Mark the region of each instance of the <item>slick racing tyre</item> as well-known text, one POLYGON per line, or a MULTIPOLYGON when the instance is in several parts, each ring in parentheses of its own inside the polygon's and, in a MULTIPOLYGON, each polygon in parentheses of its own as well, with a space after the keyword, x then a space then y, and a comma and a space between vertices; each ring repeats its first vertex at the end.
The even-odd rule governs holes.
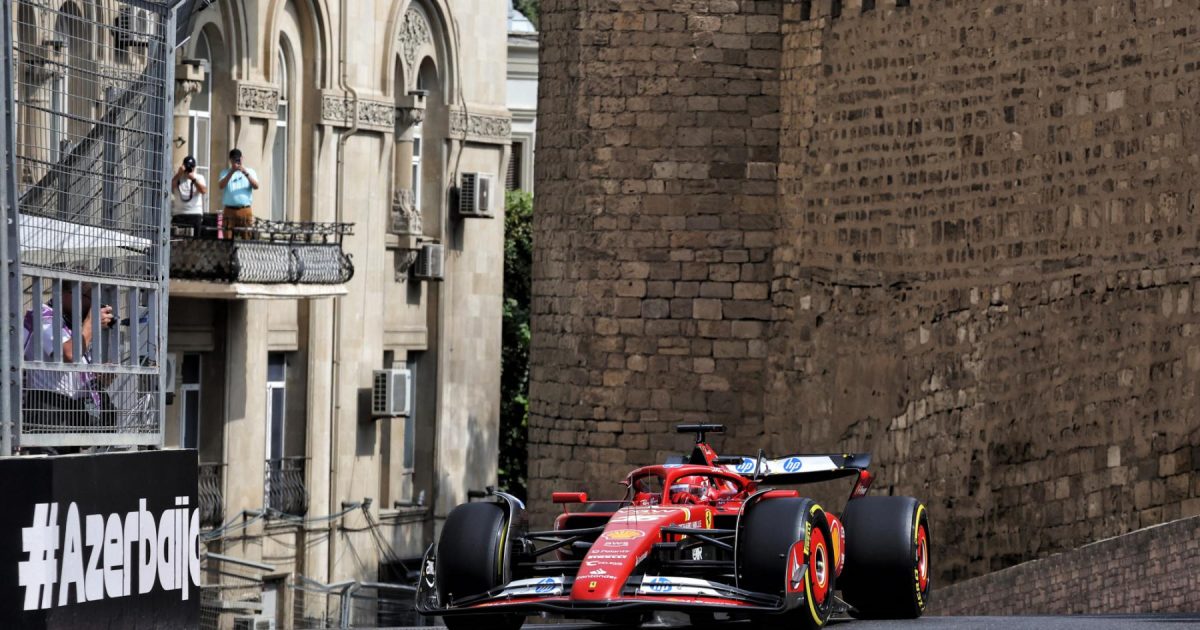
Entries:
MULTIPOLYGON (((507 528, 507 513, 503 506, 494 503, 481 502, 460 505, 450 512, 443 527, 437 548, 436 582, 439 598, 443 606, 453 605, 456 600, 483 593, 505 583, 504 571, 507 528)), ((443 622, 452 630, 475 628, 492 628, 500 630, 515 630, 523 624, 524 616, 500 615, 443 616, 443 622)))
POLYGON ((740 588, 756 592, 803 598, 800 606, 782 615, 760 618, 765 627, 783 627, 809 630, 824 627, 833 611, 835 571, 832 560, 832 534, 824 511, 813 500, 798 498, 765 499, 753 504, 743 516, 738 532, 736 557, 740 588))
POLYGON ((845 601, 853 608, 851 612, 855 617, 877 619, 907 619, 920 617, 926 607, 930 591, 930 545, 928 515, 923 503, 912 497, 864 497, 850 500, 841 516, 847 541, 845 566, 839 580, 845 601))

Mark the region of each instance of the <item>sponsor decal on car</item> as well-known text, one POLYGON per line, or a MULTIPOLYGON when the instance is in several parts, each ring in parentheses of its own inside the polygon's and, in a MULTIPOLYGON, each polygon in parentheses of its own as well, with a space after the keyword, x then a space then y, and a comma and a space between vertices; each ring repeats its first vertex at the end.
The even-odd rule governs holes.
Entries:
POLYGON ((743 457, 741 463, 737 464, 735 470, 741 474, 748 474, 754 472, 756 465, 756 460, 748 457, 743 457))
POLYGON ((533 578, 513 581, 507 585, 501 595, 506 597, 523 596, 556 595, 563 594, 563 579, 559 577, 546 577, 544 578, 533 578))
POLYGON ((799 457, 789 457, 783 461, 783 471, 790 473, 794 473, 800 471, 803 465, 803 460, 799 457))
POLYGON ((609 574, 602 568, 597 568, 589 573, 589 575, 596 576, 605 575, 609 574))
POLYGON ((713 528, 713 510, 706 510, 704 518, 704 528, 709 529, 713 528))
POLYGON ((607 540, 603 543, 602 548, 626 548, 630 546, 630 543, 626 541, 621 541, 607 540))
POLYGON ((646 576, 642 581, 637 593, 643 595, 664 595, 668 594, 681 595, 693 595, 718 597, 725 596, 717 589, 729 587, 702 579, 694 578, 659 576, 652 577, 646 576))
POLYGON ((627 540, 642 538, 646 533, 640 530, 626 529, 616 530, 606 532, 603 537, 608 541, 627 540))
POLYGON ((672 590, 673 586, 669 578, 661 577, 656 577, 649 580, 646 587, 653 592, 658 593, 668 593, 672 590))

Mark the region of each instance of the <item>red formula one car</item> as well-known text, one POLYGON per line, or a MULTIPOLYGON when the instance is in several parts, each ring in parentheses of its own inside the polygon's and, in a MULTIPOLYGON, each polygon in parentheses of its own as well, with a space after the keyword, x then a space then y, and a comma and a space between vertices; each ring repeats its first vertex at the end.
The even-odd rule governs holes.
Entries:
POLYGON ((928 514, 921 501, 907 497, 866 497, 871 481, 869 455, 859 454, 719 457, 704 440, 705 434, 724 431, 721 425, 679 425, 678 431, 698 434, 693 453, 666 464, 638 468, 625 477, 626 494, 622 500, 589 501, 584 493, 555 492, 554 503, 583 505, 583 510, 563 511, 550 531, 529 531, 522 502, 512 496, 492 491, 489 500, 459 505, 448 516, 437 543, 426 552, 415 605, 422 614, 441 616, 449 628, 519 628, 527 615, 547 611, 565 616, 636 625, 658 611, 683 611, 696 623, 752 618, 771 627, 820 628, 838 611, 869 618, 912 618, 923 614, 930 588, 928 514), (855 483, 846 507, 836 516, 794 490, 767 488, 765 484, 793 485, 854 476, 855 483))

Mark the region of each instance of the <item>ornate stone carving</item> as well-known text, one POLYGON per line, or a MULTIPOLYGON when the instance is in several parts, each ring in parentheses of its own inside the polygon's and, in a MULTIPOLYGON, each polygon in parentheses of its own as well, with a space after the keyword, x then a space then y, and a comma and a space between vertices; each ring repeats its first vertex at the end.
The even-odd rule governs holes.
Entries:
POLYGON ((349 124, 349 112, 351 104, 350 100, 339 95, 329 94, 322 95, 321 112, 321 122, 328 124, 345 125, 349 124))
POLYGON ((375 128, 392 131, 394 105, 390 102, 359 100, 358 107, 358 119, 360 126, 375 128))
POLYGON ((416 261, 418 254, 418 250, 408 249, 398 249, 393 251, 395 258, 395 273, 394 280, 398 283, 405 283, 409 276, 409 270, 416 261))
POLYGON ((398 107, 395 110, 398 133, 408 129, 423 122, 425 118, 425 107, 398 107))
POLYGON ((413 71, 419 50, 426 44, 431 44, 433 40, 431 27, 423 14, 415 8, 408 8, 398 38, 407 76, 414 76, 413 71))
POLYGON ((511 138, 511 117, 464 112, 456 108, 450 112, 450 134, 454 137, 463 137, 477 141, 507 144, 511 138))
POLYGON ((423 231, 422 217, 413 189, 397 189, 394 194, 392 205, 391 228, 392 233, 402 235, 421 235, 423 231))
POLYGON ((276 86, 264 84, 256 84, 244 82, 238 82, 237 110, 239 115, 248 115, 257 117, 274 118, 278 115, 279 92, 276 86))

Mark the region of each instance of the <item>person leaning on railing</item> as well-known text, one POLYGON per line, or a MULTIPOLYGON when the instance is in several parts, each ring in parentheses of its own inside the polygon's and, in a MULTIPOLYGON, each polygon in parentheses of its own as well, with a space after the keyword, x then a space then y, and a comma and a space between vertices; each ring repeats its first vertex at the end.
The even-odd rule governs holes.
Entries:
MULTIPOLYGON (((86 372, 81 370, 69 371, 30 369, 25 373, 25 421, 30 430, 72 432, 113 425, 112 405, 104 388, 111 383, 111 375, 86 372)), ((62 364, 88 365, 92 363, 91 352, 93 337, 91 286, 84 283, 80 294, 83 317, 78 330, 82 338, 82 356, 76 358, 73 340, 76 328, 71 284, 64 282, 62 288, 61 322, 62 364)), ((33 309, 27 312, 24 319, 23 338, 24 357, 25 361, 55 362, 55 303, 40 304, 41 356, 35 356, 33 338, 35 323, 33 309)), ((105 304, 99 310, 101 328, 111 328, 114 323, 113 308, 105 304)))
POLYGON ((172 223, 177 226, 191 229, 193 238, 200 236, 205 209, 204 201, 207 191, 207 184, 203 175, 195 172, 196 166, 196 159, 190 155, 185 157, 172 178, 171 187, 173 196, 172 209, 172 223))
POLYGON ((240 238, 249 238, 254 219, 251 207, 253 191, 260 187, 256 172, 252 169, 243 165, 242 152, 235 147, 229 154, 229 166, 220 173, 219 186, 223 190, 222 197, 224 207, 223 216, 225 227, 225 238, 233 238, 235 233, 240 238))

